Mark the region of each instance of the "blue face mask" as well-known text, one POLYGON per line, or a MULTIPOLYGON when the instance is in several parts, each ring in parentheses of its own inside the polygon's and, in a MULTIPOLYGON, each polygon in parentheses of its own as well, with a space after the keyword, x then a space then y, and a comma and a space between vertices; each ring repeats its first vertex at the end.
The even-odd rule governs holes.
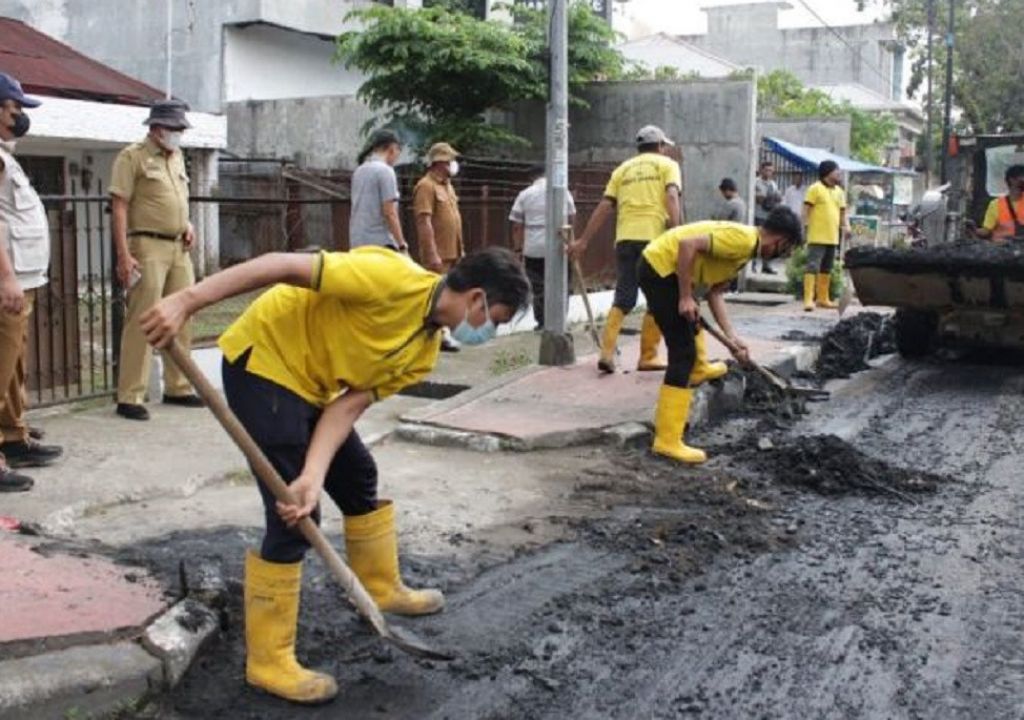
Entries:
POLYGON ((468 318, 469 309, 466 312, 466 317, 457 327, 452 330, 452 337, 458 342, 465 345, 472 346, 480 345, 494 338, 497 330, 496 326, 490 317, 488 304, 485 294, 484 299, 484 309, 487 320, 482 326, 475 327, 469 323, 468 318))

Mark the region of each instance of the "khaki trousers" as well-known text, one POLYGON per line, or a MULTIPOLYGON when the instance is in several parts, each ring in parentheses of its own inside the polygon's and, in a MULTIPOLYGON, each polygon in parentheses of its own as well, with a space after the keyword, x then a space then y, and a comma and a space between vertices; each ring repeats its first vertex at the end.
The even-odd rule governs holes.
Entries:
POLYGON ((25 294, 25 300, 22 313, 15 315, 0 310, 0 434, 3 442, 22 442, 28 439, 28 428, 24 418, 28 397, 26 382, 26 358, 29 320, 34 304, 35 290, 27 290, 25 294))
MULTIPOLYGON (((181 240, 172 241, 144 236, 128 237, 129 251, 139 263, 142 279, 128 292, 127 309, 121 341, 117 398, 118 403, 143 404, 148 383, 151 357, 151 348, 146 341, 139 324, 140 316, 164 297, 194 284, 194 277, 191 259, 181 240)), ((174 363, 165 356, 163 366, 164 394, 170 396, 180 396, 193 393, 191 385, 174 363)), ((190 327, 187 323, 177 337, 186 348, 191 344, 190 327)))

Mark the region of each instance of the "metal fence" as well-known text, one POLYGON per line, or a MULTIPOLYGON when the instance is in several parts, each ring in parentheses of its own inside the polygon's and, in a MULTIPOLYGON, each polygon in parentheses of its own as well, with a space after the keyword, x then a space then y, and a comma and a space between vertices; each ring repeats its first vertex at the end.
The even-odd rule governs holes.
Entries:
POLYGON ((116 342, 123 319, 123 295, 111 276, 112 256, 109 228, 109 199, 104 196, 42 196, 49 220, 51 239, 50 283, 36 291, 35 309, 30 322, 27 350, 27 386, 34 406, 43 406, 72 400, 108 395, 114 386, 116 373, 116 342))
MULTIPOLYGON (((77 195, 73 186, 71 195, 42 196, 50 224, 51 250, 50 283, 37 291, 27 346, 27 382, 31 403, 35 407, 110 395, 116 390, 119 342, 125 314, 124 293, 115 275, 116 257, 111 239, 109 199, 99 186, 96 195, 77 195)), ((259 164, 248 161, 238 164, 242 172, 224 173, 218 197, 193 197, 191 202, 219 204, 222 265, 276 250, 297 250, 313 246, 341 250, 349 248, 348 228, 351 172, 309 173, 274 162, 259 164)), ((469 160, 456 183, 464 225, 464 239, 467 251, 489 246, 511 246, 509 213, 517 193, 528 185, 529 165, 469 160)), ((581 227, 600 199, 611 167, 594 165, 573 168, 570 186, 577 204, 577 230, 581 227)), ((592 245, 584 267, 592 288, 609 287, 615 279, 612 223, 592 245)), ((418 257, 414 217, 409 200, 422 171, 412 167, 400 169, 399 177, 403 201, 401 219, 414 257, 418 257)))

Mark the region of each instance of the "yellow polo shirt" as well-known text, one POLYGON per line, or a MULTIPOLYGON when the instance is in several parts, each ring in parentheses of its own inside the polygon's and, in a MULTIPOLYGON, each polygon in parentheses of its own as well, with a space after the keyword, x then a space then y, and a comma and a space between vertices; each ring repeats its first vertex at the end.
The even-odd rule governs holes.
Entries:
POLYGON ((647 245, 642 254, 659 276, 666 277, 676 273, 679 255, 679 244, 681 240, 706 236, 710 239, 708 251, 698 252, 695 258, 692 277, 694 286, 708 288, 733 279, 744 265, 756 255, 759 237, 757 228, 739 223, 720 221, 707 221, 683 225, 665 232, 647 245))
POLYGON ((805 197, 805 204, 813 206, 808 214, 807 237, 807 244, 838 245, 839 239, 841 216, 841 211, 846 208, 846 194, 844 189, 838 186, 830 188, 822 182, 818 181, 809 187, 805 197))
POLYGON ((322 252, 317 258, 312 289, 279 284, 264 292, 220 337, 218 344, 230 363, 252 348, 246 370, 293 391, 315 406, 323 407, 347 389, 372 391, 378 401, 422 379, 433 369, 439 354, 441 334, 429 331, 425 324, 440 277, 418 266, 406 256, 384 247, 366 246, 347 252, 322 252))
POLYGON ((665 232, 669 217, 665 200, 666 190, 671 184, 681 189, 681 171, 678 163, 670 158, 657 153, 642 153, 620 164, 613 173, 603 194, 616 202, 617 214, 616 241, 650 241, 665 232))

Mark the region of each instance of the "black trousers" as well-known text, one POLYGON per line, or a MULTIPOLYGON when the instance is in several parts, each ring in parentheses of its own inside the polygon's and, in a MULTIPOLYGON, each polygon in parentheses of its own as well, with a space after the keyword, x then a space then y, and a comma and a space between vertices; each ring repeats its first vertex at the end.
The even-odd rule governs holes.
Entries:
POLYGON ((630 313, 636 305, 638 298, 638 264, 647 245, 647 241, 622 240, 615 245, 617 275, 613 306, 622 310, 626 314, 630 313))
MULTIPOLYGON (((524 257, 524 268, 531 285, 533 309, 535 320, 540 328, 544 328, 545 258, 524 257)), ((570 268, 567 275, 566 290, 567 297, 571 294, 572 280, 573 276, 570 268)))
MULTIPOLYGON (((233 363, 223 361, 222 372, 225 393, 229 406, 281 476, 289 485, 301 473, 313 431, 322 411, 288 389, 245 370, 248 352, 233 363)), ((330 463, 323 488, 345 515, 363 515, 376 509, 378 476, 375 461, 354 429, 330 463)), ((300 561, 310 546, 298 531, 287 527, 277 514, 274 497, 262 482, 257 482, 265 509, 265 533, 261 547, 261 557, 268 562, 291 563, 300 561)), ((319 524, 320 512, 318 507, 312 518, 319 524)))
POLYGON ((653 316, 664 337, 668 352, 668 365, 665 375, 664 383, 670 386, 684 388, 689 387, 689 377, 695 364, 696 354, 695 337, 698 326, 680 315, 678 307, 679 303, 678 279, 675 273, 663 278, 658 275, 645 258, 641 257, 637 265, 636 274, 647 301, 648 310, 653 316))

